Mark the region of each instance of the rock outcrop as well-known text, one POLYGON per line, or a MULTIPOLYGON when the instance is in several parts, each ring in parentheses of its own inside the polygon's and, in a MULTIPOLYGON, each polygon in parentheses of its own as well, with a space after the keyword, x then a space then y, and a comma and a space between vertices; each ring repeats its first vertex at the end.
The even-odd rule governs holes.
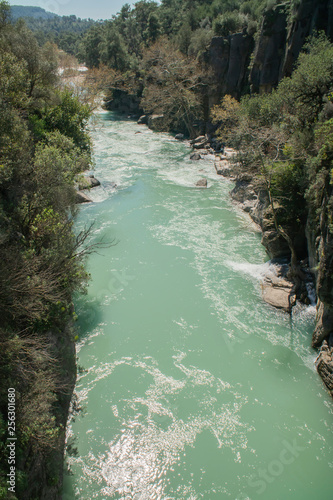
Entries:
POLYGON ((250 82, 253 92, 262 92, 269 91, 276 86, 283 77, 291 75, 296 61, 307 38, 315 31, 324 30, 329 38, 333 39, 333 0, 301 0, 296 8, 286 4, 281 4, 267 10, 264 15, 257 44, 253 56, 253 63, 250 75, 250 82))
POLYGON ((251 87, 254 92, 263 91, 269 91, 277 85, 283 75, 283 63, 284 59, 283 55, 286 49, 287 29, 287 15, 285 5, 278 5, 267 12, 263 19, 259 39, 254 52, 253 60, 253 64, 250 76, 251 87))
POLYGON ((272 276, 266 276, 263 281, 261 285, 262 289, 262 296, 264 301, 269 304, 277 308, 282 309, 290 314, 292 307, 296 304, 296 298, 295 285, 291 282, 283 278, 272 276))
POLYGON ((95 175, 88 175, 90 176, 84 177, 79 179, 78 186, 79 191, 87 189, 92 189, 90 188, 96 187, 100 185, 100 181, 93 176, 95 175))
POLYGON ((213 71, 213 82, 208 91, 208 107, 209 109, 214 105, 219 103, 221 98, 225 94, 229 94, 235 97, 239 97, 244 88, 247 84, 248 78, 248 70, 250 59, 254 46, 254 42, 253 37, 243 33, 238 33, 224 37, 217 36, 212 38, 210 45, 204 56, 205 63, 213 71))
POLYGON ((141 97, 139 90, 137 94, 131 94, 124 90, 120 89, 113 89, 111 93, 111 98, 104 103, 104 107, 108 110, 112 111, 116 111, 119 113, 129 115, 137 115, 139 116, 143 114, 140 104, 141 97))
POLYGON ((76 200, 75 200, 77 204, 86 203, 92 202, 92 201, 87 195, 87 194, 82 191, 77 191, 76 194, 76 200))
POLYGON ((167 131, 166 121, 164 116, 163 114, 157 115, 158 114, 148 115, 148 120, 147 122, 148 126, 151 130, 160 131, 167 131))
POLYGON ((265 11, 260 29, 255 44, 254 37, 244 32, 230 35, 226 37, 214 36, 204 56, 204 60, 213 75, 212 83, 209 87, 207 97, 207 116, 212 106, 219 103, 222 97, 227 94, 237 98, 245 91, 250 89, 254 92, 263 92, 268 91, 277 86, 280 80, 285 76, 290 76, 298 57, 307 38, 316 31, 323 30, 332 41, 333 39, 333 0, 300 0, 297 6, 292 7, 289 3, 282 3, 265 11))
POLYGON ((148 125, 148 123, 149 115, 141 115, 138 120, 137 123, 140 124, 148 125))
POLYGON ((323 381, 333 397, 333 352, 332 341, 330 341, 330 346, 326 339, 322 345, 319 355, 316 361, 317 370, 323 381))
POLYGON ((202 149, 206 147, 206 146, 210 147, 210 143, 209 139, 207 135, 203 135, 205 136, 199 136, 194 139, 190 141, 190 143, 194 149, 202 149))

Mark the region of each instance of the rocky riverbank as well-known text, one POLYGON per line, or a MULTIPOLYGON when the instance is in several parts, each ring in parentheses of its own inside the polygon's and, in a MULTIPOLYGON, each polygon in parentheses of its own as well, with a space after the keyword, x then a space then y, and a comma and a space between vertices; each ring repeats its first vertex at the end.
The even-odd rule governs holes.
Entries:
MULTIPOLYGON (((314 238, 315 230, 309 213, 307 224, 307 229, 301 228, 294 239, 298 253, 305 258, 299 263, 299 272, 296 279, 290 275, 289 267, 284 265, 279 266, 276 276, 266 276, 261 283, 263 300, 275 307, 280 308, 290 313, 297 300, 310 304, 314 299, 309 292, 315 290, 317 311, 316 316, 316 324, 312 340, 313 347, 320 349, 316 364, 317 370, 333 397, 333 315, 332 278, 328 271, 333 255, 331 238, 322 220, 320 235, 314 238)), ((271 259, 290 258, 290 250, 286 241, 276 230, 267 192, 262 183, 255 175, 242 172, 238 165, 232 160, 236 152, 230 148, 226 148, 222 151, 217 153, 214 148, 215 144, 210 143, 208 136, 202 136, 192 141, 193 151, 191 155, 191 160, 198 160, 214 154, 214 165, 217 174, 234 181, 235 185, 230 194, 239 207, 249 214, 252 220, 259 226, 262 233, 262 243, 271 259)))

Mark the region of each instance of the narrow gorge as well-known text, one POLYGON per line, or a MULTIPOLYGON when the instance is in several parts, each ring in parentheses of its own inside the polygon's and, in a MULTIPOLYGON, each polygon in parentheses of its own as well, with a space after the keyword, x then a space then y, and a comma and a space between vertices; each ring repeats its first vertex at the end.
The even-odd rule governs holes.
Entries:
POLYGON ((64 500, 79 498, 140 498, 144 499, 185 498, 276 498, 311 499, 317 496, 328 499, 333 485, 331 478, 333 436, 330 424, 333 403, 314 368, 316 354, 310 345, 315 317, 315 307, 298 303, 291 316, 262 302, 260 283, 263 276, 274 272, 250 218, 232 203, 229 193, 234 184, 216 174, 213 157, 197 162, 188 159, 192 148, 167 134, 159 133, 108 112, 99 112, 93 126, 96 167, 94 174, 102 183, 89 194, 95 203, 82 207, 77 229, 95 220, 95 238, 118 243, 90 257, 88 268, 92 277, 87 296, 76 300, 80 331, 77 347, 79 370, 76 392, 76 408, 82 408, 69 423, 68 442, 71 452, 66 459, 72 475, 65 476, 64 500), (207 179, 207 188, 195 187, 201 178, 207 179))

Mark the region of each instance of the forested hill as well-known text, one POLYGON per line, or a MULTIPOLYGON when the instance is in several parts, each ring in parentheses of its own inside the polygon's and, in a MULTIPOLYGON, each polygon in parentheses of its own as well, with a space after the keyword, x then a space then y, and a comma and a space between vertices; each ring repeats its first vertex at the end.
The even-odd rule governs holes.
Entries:
POLYGON ((66 16, 62 16, 46 11, 39 7, 11 6, 11 17, 14 23, 19 19, 23 19, 28 28, 33 31, 38 42, 42 45, 47 42, 55 43, 59 48, 72 55, 78 55, 80 52, 80 44, 84 33, 96 23, 91 19, 83 19, 79 18, 74 15, 66 16))
POLYGON ((20 18, 25 18, 46 19, 52 19, 59 16, 57 14, 46 11, 40 7, 28 6, 13 5, 11 8, 11 16, 14 21, 20 18))

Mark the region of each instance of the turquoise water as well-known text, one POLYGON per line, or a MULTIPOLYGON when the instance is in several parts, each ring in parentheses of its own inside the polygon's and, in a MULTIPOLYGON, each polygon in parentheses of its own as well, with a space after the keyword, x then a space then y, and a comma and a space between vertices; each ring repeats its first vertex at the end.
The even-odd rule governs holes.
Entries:
POLYGON ((212 159, 193 163, 189 159, 190 148, 166 134, 157 134, 135 123, 101 112, 92 125, 96 161, 95 176, 102 181, 102 186, 90 192, 95 203, 82 207, 78 222, 78 230, 95 220, 93 240, 117 243, 89 256, 88 267, 92 277, 87 295, 76 299, 76 309, 79 319, 78 363, 81 367, 75 391, 82 411, 70 421, 67 439, 77 447, 77 456, 66 457, 72 474, 65 477, 63 499, 182 500, 257 499, 330 500, 333 496, 333 461, 332 402, 314 368, 315 353, 310 346, 314 320, 314 307, 297 306, 292 317, 269 306, 261 301, 260 278, 271 269, 258 235, 247 216, 233 205, 228 194, 233 184, 216 175, 212 159), (194 188, 196 181, 204 176, 208 179, 208 189, 194 188))

